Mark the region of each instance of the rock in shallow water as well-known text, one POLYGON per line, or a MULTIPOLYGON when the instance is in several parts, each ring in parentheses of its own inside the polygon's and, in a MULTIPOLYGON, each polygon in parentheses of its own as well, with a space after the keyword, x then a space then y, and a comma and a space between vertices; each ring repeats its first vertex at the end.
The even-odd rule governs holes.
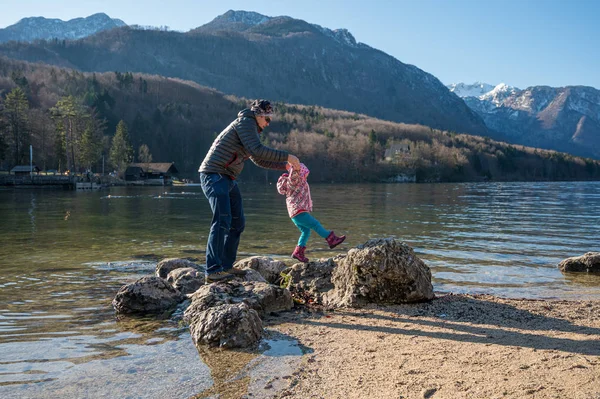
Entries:
POLYGON ((257 343, 262 334, 262 322, 257 312, 244 303, 226 304, 210 308, 197 314, 190 326, 190 330, 195 346, 206 345, 213 347, 234 348, 248 347, 257 343))
POLYGON ((117 312, 127 314, 159 313, 174 308, 177 304, 185 299, 186 297, 165 280, 154 276, 142 277, 133 283, 122 286, 111 303, 117 312))
MULTIPOLYGON (((371 240, 349 251, 347 255, 295 265, 282 274, 286 264, 266 257, 255 257, 241 260, 235 267, 250 270, 244 277, 227 282, 203 285, 203 275, 194 263, 181 259, 166 259, 157 268, 157 274, 162 275, 171 268, 167 279, 186 293, 194 292, 189 296, 191 303, 185 310, 183 319, 189 326, 196 346, 204 345, 233 348, 251 346, 259 340, 263 329, 260 317, 270 313, 288 310, 293 307, 292 292, 299 294, 307 293, 312 299, 309 303, 321 303, 327 307, 362 306, 371 303, 388 304, 413 302, 434 299, 430 270, 408 245, 392 238, 371 240), (244 280, 264 280, 256 271, 260 271, 263 277, 276 281, 283 277, 289 290, 263 281, 242 281, 244 280), (183 267, 192 263, 195 267, 183 267)), ((163 278, 155 277, 146 277, 122 288, 112 302, 116 310, 123 313, 156 313, 172 308, 187 297, 163 278)))
POLYGON ((562 272, 579 272, 596 273, 600 273, 600 252, 589 252, 581 256, 568 258, 560 262, 558 266, 562 272))
POLYGON ((193 268, 197 270, 202 273, 204 273, 204 268, 197 264, 189 260, 180 258, 167 258, 169 259, 164 259, 157 264, 155 274, 156 276, 161 278, 166 279, 171 271, 181 268, 193 268))
POLYGON ((189 323, 192 324, 197 317, 208 309, 225 304, 245 303, 251 308, 255 310, 261 316, 267 315, 272 312, 278 312, 288 310, 293 307, 293 301, 290 292, 287 290, 267 283, 259 282, 248 282, 230 281, 230 282, 206 285, 200 288, 190 297, 192 301, 191 305, 185 310, 184 320, 189 323))
POLYGON ((173 285, 177 290, 184 294, 189 294, 195 292, 199 288, 205 284, 205 275, 194 268, 178 268, 170 272, 167 277, 167 281, 173 285))

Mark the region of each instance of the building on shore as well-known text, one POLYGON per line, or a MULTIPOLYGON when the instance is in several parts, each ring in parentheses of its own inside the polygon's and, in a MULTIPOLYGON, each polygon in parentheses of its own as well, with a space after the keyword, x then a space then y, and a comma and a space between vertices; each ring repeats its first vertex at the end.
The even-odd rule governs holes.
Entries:
POLYGON ((32 172, 36 174, 39 174, 40 170, 35 164, 33 165, 19 165, 14 167, 10 170, 10 174, 12 174, 15 176, 29 176, 32 172))
POLYGON ((392 143, 389 148, 385 149, 384 157, 385 161, 392 162, 398 162, 406 159, 410 157, 411 153, 410 144, 392 143))
POLYGON ((128 166, 125 172, 125 179, 128 184, 168 185, 172 184, 173 176, 179 173, 173 162, 169 163, 133 163, 128 166))

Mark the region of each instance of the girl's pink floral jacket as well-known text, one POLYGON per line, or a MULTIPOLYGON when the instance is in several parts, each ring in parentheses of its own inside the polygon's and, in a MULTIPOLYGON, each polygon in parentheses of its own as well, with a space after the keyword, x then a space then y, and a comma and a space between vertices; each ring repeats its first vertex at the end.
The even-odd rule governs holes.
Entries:
POLYGON ((288 163, 287 168, 290 173, 284 173, 278 180, 277 185, 277 189, 279 193, 286 196, 286 203, 289 216, 292 218, 303 212, 312 212, 312 202, 310 192, 310 188, 307 182, 307 178, 309 174, 309 170, 304 164, 300 164, 300 171, 294 170, 288 163))

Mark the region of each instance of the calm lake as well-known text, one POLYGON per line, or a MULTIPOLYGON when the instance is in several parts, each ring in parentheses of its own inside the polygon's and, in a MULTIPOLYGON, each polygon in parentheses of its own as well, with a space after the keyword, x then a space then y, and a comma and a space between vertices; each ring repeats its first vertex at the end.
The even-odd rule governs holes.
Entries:
MULTIPOLYGON (((166 257, 188 257, 204 263, 204 251, 211 213, 200 187, 171 187, 131 188, 120 187, 94 192, 0 189, 0 268, 0 397, 190 397, 212 387, 211 360, 198 355, 186 328, 168 320, 116 319, 110 303, 120 286, 153 271, 157 260, 166 257)), ((349 236, 344 244, 332 251, 315 233, 308 243, 307 257, 330 257, 376 237, 394 237, 408 243, 432 270, 435 292, 486 293, 508 297, 576 299, 600 299, 600 276, 563 275, 556 266, 563 258, 600 250, 600 182, 559 182, 545 183, 311 185, 315 216, 328 228, 349 236)), ((299 234, 287 215, 284 200, 273 185, 241 184, 247 221, 238 256, 266 255, 288 261, 299 234)), ((303 353, 292 339, 274 338, 235 371, 231 379, 245 381, 247 391, 260 398, 262 375, 287 372, 282 365, 291 364, 303 353)))

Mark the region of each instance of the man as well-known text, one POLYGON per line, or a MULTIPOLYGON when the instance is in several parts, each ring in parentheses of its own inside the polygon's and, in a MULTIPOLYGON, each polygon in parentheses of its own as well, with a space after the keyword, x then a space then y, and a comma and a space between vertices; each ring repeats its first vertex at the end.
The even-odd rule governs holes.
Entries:
POLYGON ((297 157, 286 152, 267 147, 260 142, 259 135, 269 124, 274 110, 269 101, 260 99, 252 103, 251 108, 240 111, 237 118, 219 134, 213 143, 199 169, 202 189, 208 200, 213 213, 206 250, 206 282, 225 281, 231 279, 233 275, 246 273, 233 269, 241 234, 244 230, 245 224, 241 193, 235 180, 244 167, 244 162, 249 159, 257 165, 266 169, 286 170, 286 164, 290 163, 296 168, 301 167, 297 157))

